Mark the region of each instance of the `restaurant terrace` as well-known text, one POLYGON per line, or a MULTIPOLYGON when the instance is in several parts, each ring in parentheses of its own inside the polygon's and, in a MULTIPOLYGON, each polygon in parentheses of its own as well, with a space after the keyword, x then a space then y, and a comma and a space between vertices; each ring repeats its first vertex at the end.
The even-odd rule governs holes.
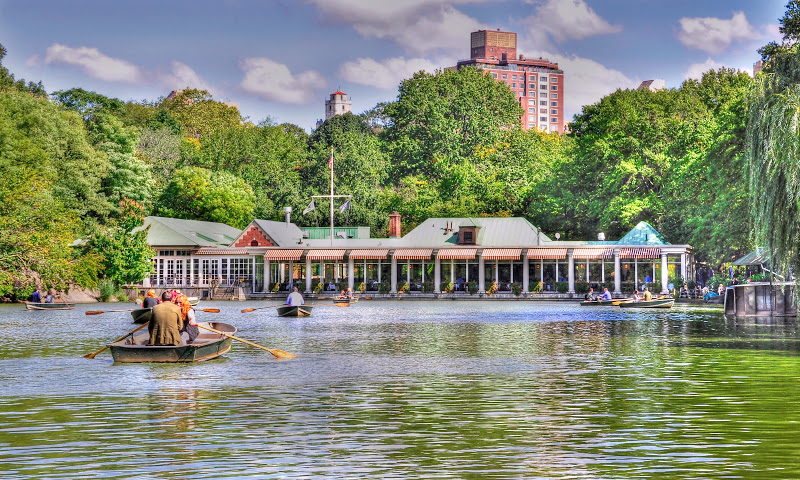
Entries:
POLYGON ((362 227, 337 227, 332 238, 329 229, 299 227, 289 221, 254 220, 243 231, 220 223, 147 216, 144 227, 148 227, 148 241, 158 254, 153 259, 155 272, 142 282, 144 287, 211 289, 240 287, 250 299, 286 291, 296 286, 303 292, 340 290, 344 288, 393 295, 403 293, 468 294, 470 284, 483 296, 494 285, 499 293, 510 292, 517 283, 525 297, 529 292, 574 294, 589 287, 607 286, 617 296, 629 293, 646 283, 655 292, 666 293, 669 280, 677 275, 694 278, 692 246, 669 244, 648 222, 641 222, 619 240, 606 240, 601 233, 597 241, 560 241, 552 238, 523 218, 430 218, 402 236, 400 213, 390 214, 389 238, 370 238, 369 229, 362 227))

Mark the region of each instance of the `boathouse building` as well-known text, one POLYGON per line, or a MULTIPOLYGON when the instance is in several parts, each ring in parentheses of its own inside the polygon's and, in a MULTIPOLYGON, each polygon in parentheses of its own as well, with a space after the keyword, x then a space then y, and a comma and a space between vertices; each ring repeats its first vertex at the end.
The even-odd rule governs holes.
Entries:
POLYGON ((329 229, 299 227, 289 221, 254 220, 243 231, 219 223, 146 216, 145 227, 149 226, 148 241, 156 251, 153 274, 142 282, 144 286, 198 288, 241 287, 250 297, 285 291, 296 285, 302 291, 352 289, 393 294, 409 292, 466 294, 471 284, 480 295, 495 289, 501 293, 510 291, 518 283, 524 295, 533 292, 579 294, 590 286, 605 286, 618 295, 629 293, 646 283, 652 291, 666 293, 669 281, 676 276, 694 278, 692 246, 670 244, 648 223, 642 222, 618 240, 574 241, 555 240, 523 218, 429 218, 405 235, 401 235, 401 217, 396 211, 390 217, 389 238, 370 238, 369 229, 357 227, 337 227, 331 240, 329 229))

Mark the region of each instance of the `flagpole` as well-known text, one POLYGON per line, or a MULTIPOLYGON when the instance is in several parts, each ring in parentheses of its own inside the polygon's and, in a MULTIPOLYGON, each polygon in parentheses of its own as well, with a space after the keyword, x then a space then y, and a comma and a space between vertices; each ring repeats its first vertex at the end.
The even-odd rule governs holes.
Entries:
POLYGON ((330 220, 331 236, 330 234, 331 242, 331 246, 333 246, 334 234, 334 185, 333 183, 334 179, 333 168, 333 147, 331 147, 330 171, 331 175, 330 184, 330 220))

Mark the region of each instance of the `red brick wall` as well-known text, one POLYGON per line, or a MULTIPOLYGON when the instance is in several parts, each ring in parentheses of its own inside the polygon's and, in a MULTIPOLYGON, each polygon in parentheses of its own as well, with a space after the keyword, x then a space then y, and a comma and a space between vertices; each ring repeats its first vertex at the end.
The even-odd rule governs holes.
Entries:
POLYGON ((236 242, 235 247, 250 247, 254 239, 258 242, 258 246, 262 247, 269 246, 275 246, 263 233, 261 230, 254 226, 250 226, 248 230, 244 233, 240 240, 236 242))

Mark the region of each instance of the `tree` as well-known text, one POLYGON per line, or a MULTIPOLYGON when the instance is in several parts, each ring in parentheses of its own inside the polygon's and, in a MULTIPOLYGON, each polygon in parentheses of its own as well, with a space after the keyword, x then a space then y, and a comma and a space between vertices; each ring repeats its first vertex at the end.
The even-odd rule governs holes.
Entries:
POLYGON ((240 178, 227 172, 213 172, 207 169, 196 167, 186 167, 176 171, 172 179, 160 196, 157 206, 157 213, 162 216, 224 223, 242 229, 253 220, 254 200, 253 189, 240 178))
POLYGON ((418 174, 437 178, 451 163, 456 164, 471 156, 479 147, 493 147, 508 129, 518 127, 522 109, 509 87, 494 80, 492 76, 470 67, 457 70, 440 71, 435 74, 420 72, 400 83, 398 100, 388 104, 382 109, 389 120, 389 126, 380 134, 387 144, 393 163, 395 175, 418 174))
POLYGON ((168 111, 172 117, 182 124, 187 135, 193 138, 201 139, 222 129, 240 125, 242 121, 241 115, 236 107, 214 100, 211 94, 205 90, 186 88, 170 99, 163 99, 160 106, 168 111))
POLYGON ((141 228, 144 220, 144 210, 141 205, 131 200, 123 198, 119 203, 119 212, 117 216, 95 232, 91 238, 89 244, 90 249, 101 258, 105 277, 112 280, 117 286, 129 283, 139 283, 151 273, 153 266, 151 260, 156 253, 149 245, 147 239, 148 229, 141 228))

